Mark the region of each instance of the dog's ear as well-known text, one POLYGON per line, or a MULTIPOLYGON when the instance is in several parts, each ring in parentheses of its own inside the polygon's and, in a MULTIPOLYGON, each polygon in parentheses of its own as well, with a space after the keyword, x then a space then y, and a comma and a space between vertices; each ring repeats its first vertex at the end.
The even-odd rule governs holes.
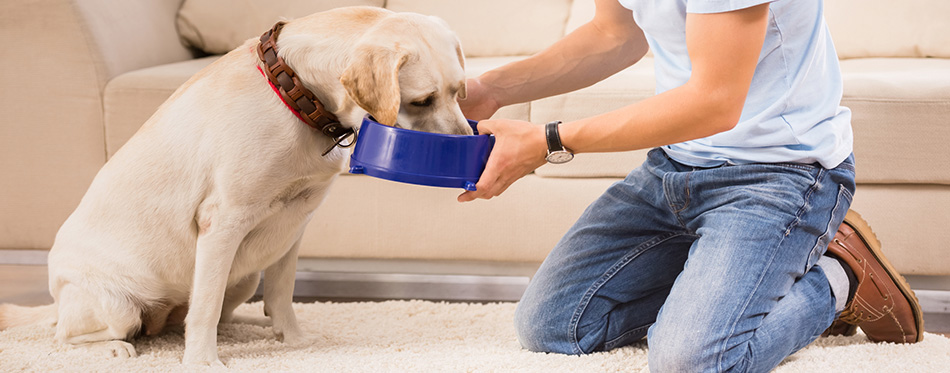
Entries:
POLYGON ((408 52, 400 48, 389 48, 381 46, 365 46, 358 48, 355 58, 345 70, 340 79, 349 97, 370 114, 380 123, 392 126, 396 124, 400 103, 400 94, 398 77, 399 70, 408 60, 409 56, 408 52))
MULTIPOLYGON (((464 72, 465 65, 465 61, 464 54, 459 43, 458 45, 457 43, 456 48, 457 57, 460 65, 464 72)), ((460 89, 458 93, 458 98, 463 99, 467 98, 467 91, 466 80, 463 78, 460 89)))

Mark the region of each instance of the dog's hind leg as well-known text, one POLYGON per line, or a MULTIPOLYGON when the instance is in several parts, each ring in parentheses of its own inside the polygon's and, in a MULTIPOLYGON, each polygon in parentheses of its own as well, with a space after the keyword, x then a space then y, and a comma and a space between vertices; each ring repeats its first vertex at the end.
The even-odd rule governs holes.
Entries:
POLYGON ((142 317, 142 333, 147 336, 152 336, 160 334, 165 327, 181 325, 184 321, 184 318, 187 311, 187 304, 169 304, 167 302, 157 302, 146 309, 142 317))
POLYGON ((234 310, 253 296, 257 289, 260 283, 260 273, 256 272, 241 280, 235 285, 227 289, 222 308, 220 323, 232 323, 249 324, 261 326, 271 326, 270 318, 262 317, 258 317, 242 315, 235 315, 234 310))
POLYGON ((156 305, 145 312, 142 317, 143 327, 143 334, 147 336, 153 336, 162 332, 166 324, 168 316, 172 308, 171 306, 162 304, 160 305, 156 305))
POLYGON ((297 321, 292 305, 296 271, 297 255, 301 241, 299 237, 290 250, 280 259, 265 270, 263 289, 263 294, 265 313, 271 317, 276 335, 283 337, 283 342, 292 345, 303 345, 309 342, 304 336, 297 321))
POLYGON ((59 316, 57 326, 56 339, 62 342, 101 352, 107 356, 125 358, 137 356, 133 346, 125 340, 138 330, 141 324, 141 314, 139 308, 128 299, 116 298, 110 298, 100 299, 93 294, 73 284, 65 284, 59 291, 57 302, 59 316))

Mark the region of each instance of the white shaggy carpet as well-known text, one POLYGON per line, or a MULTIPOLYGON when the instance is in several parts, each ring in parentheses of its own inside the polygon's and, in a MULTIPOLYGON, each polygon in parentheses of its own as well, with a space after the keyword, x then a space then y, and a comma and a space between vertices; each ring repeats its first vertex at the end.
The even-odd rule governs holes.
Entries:
MULTIPOLYGON (((304 372, 627 372, 646 371, 646 345, 641 344, 603 353, 580 356, 534 353, 522 349, 516 339, 512 323, 515 304, 453 304, 418 301, 390 301, 378 303, 336 303, 294 304, 303 329, 313 337, 311 346, 295 349, 276 341, 270 328, 241 324, 230 324, 219 327, 219 356, 231 371, 304 372)), ((157 337, 133 340, 139 356, 131 359, 100 358, 85 350, 52 343, 54 328, 47 326, 16 327, 0 333, 0 372, 23 371, 127 372, 134 371, 192 371, 213 370, 179 366, 183 349, 183 331, 179 326, 157 337)), ((788 358, 774 372, 950 372, 950 338, 927 333, 923 342, 913 345, 873 344, 859 334, 852 337, 824 338, 788 358)), ((237 314, 262 315, 262 303, 242 305, 237 314)))

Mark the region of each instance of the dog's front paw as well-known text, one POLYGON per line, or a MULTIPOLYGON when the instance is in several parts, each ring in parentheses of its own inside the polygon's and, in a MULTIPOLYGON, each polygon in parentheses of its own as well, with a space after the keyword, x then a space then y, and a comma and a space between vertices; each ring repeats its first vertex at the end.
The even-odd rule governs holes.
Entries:
POLYGON ((193 360, 186 359, 182 361, 183 365, 194 366, 196 367, 199 366, 213 367, 226 368, 225 364, 220 361, 221 360, 215 359, 213 361, 205 360, 193 360))
POLYGON ((293 331, 277 332, 278 339, 282 340, 284 344, 288 345, 292 347, 305 347, 314 344, 315 341, 313 339, 309 338, 298 329, 293 331))
POLYGON ((182 362, 185 365, 219 367, 225 367, 225 365, 218 359, 216 351, 209 353, 202 353, 193 351, 189 351, 187 347, 182 362))

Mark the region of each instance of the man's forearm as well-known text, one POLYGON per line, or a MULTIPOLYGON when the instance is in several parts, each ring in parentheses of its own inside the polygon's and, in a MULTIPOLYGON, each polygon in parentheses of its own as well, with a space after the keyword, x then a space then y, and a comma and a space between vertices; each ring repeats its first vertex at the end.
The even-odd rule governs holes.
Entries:
POLYGON ((693 73, 685 84, 629 106, 593 117, 562 124, 561 133, 563 144, 576 152, 599 152, 633 150, 681 142, 710 136, 733 128, 740 119, 764 40, 769 14, 768 3, 721 14, 687 14, 687 41, 693 73))
POLYGON ((648 49, 642 33, 637 27, 624 29, 634 34, 620 34, 593 21, 582 26, 555 44, 531 57, 511 63, 486 73, 478 78, 481 84, 489 88, 494 99, 502 106, 529 101, 577 90, 591 85, 639 61, 648 49))
POLYGON ((560 131, 563 144, 576 153, 626 151, 653 147, 701 138, 725 131, 733 127, 738 118, 721 111, 728 104, 714 96, 706 94, 699 88, 688 84, 628 106, 592 117, 562 124, 560 131))

